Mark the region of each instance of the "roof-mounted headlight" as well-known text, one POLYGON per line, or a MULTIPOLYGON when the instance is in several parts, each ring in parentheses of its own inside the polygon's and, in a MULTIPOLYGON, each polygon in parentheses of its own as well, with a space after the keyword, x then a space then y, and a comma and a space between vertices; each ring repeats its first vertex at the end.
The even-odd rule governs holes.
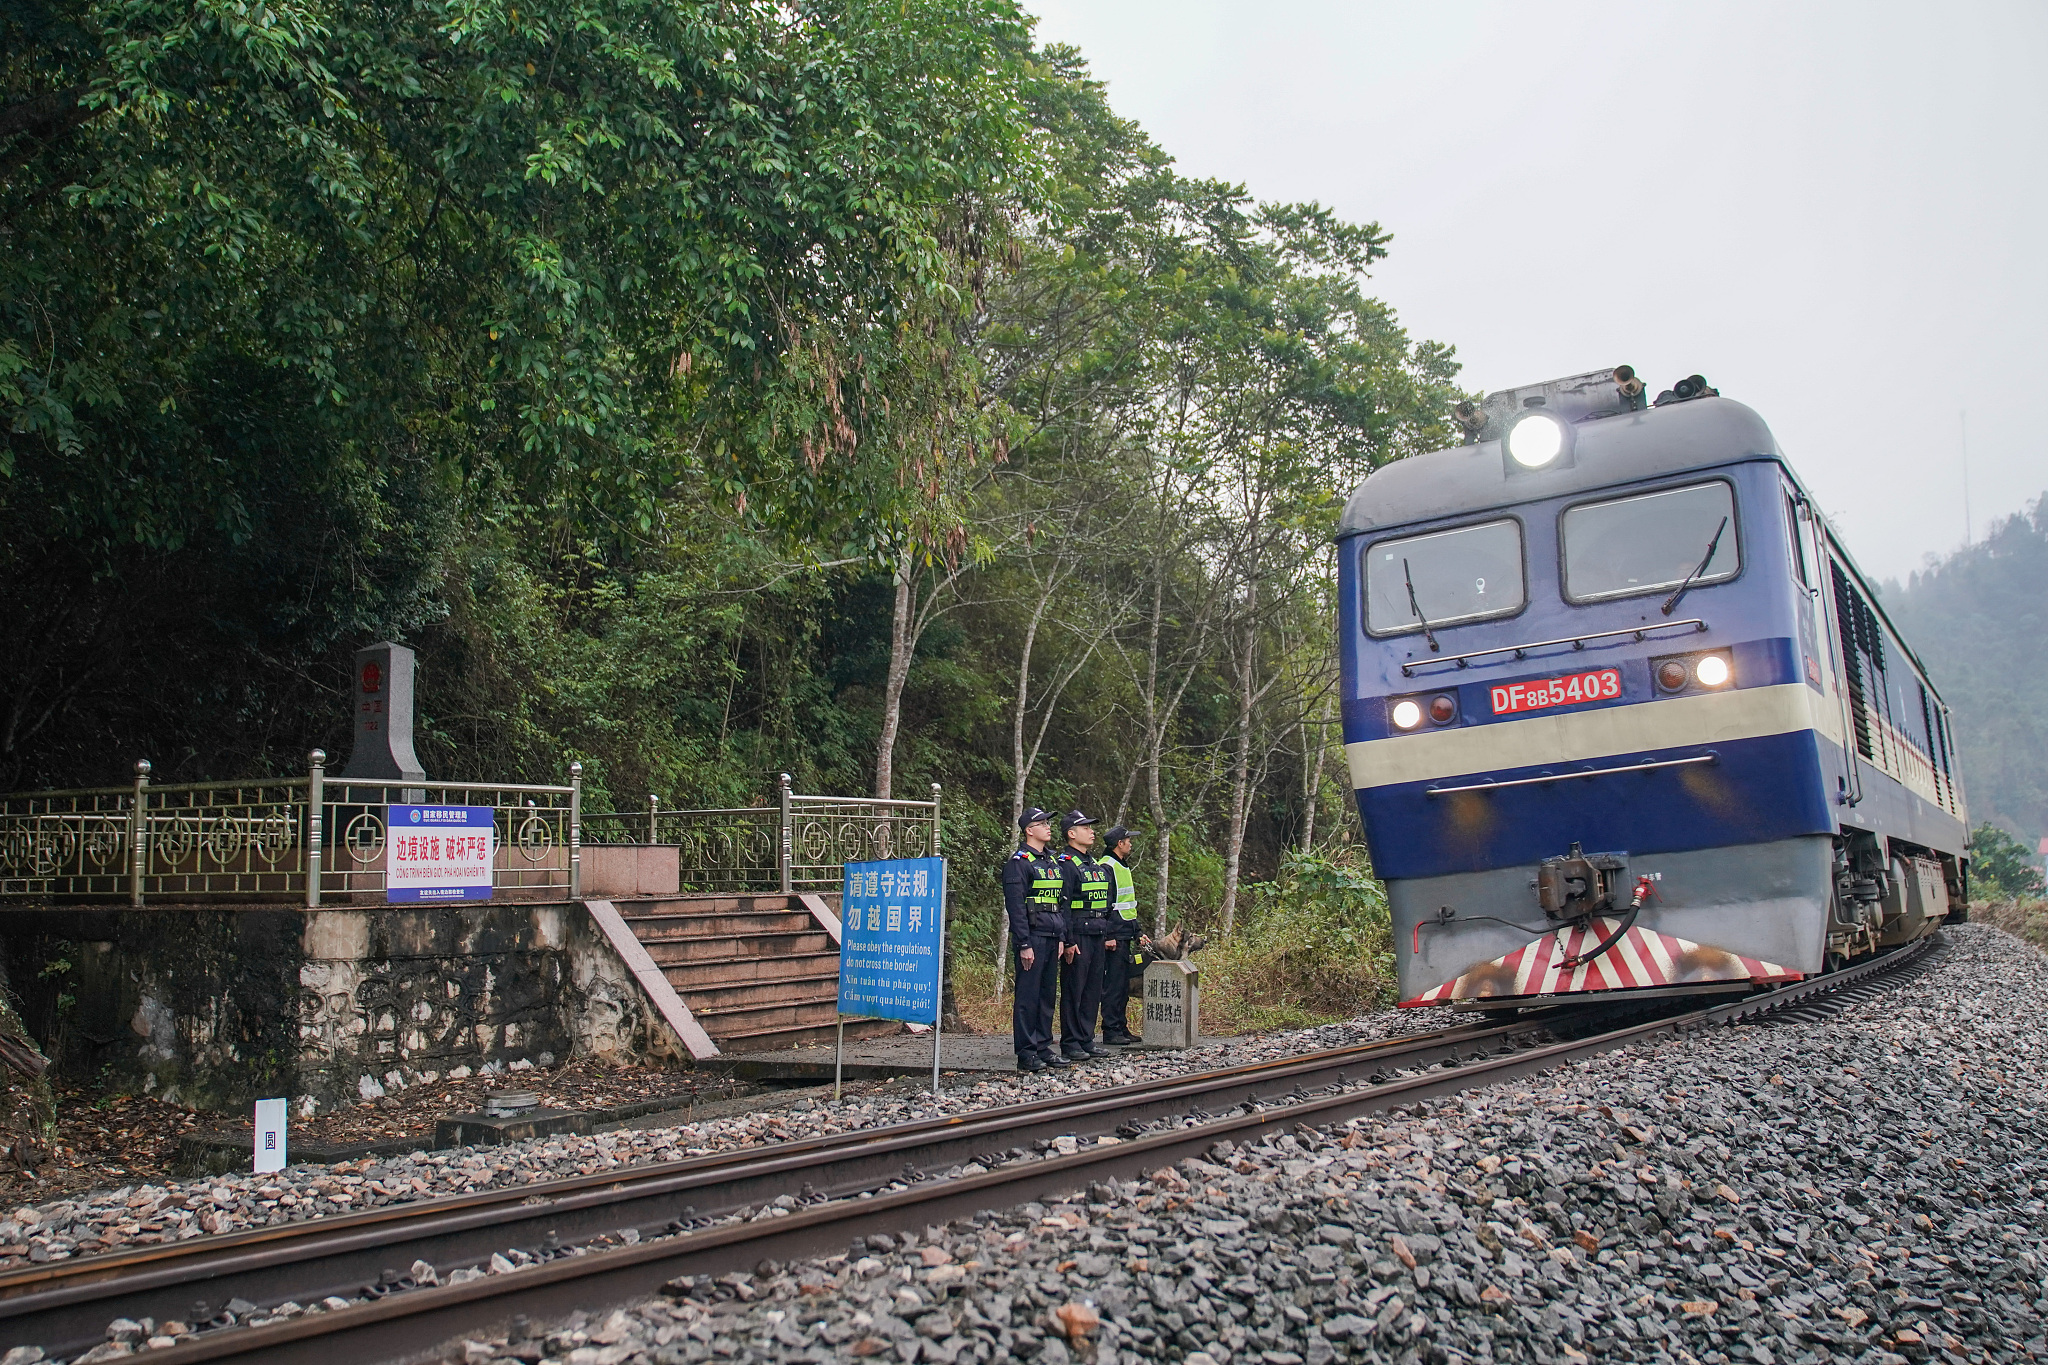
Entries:
POLYGON ((1506 435, 1507 451, 1516 465, 1529 470, 1541 469, 1553 463, 1565 451, 1569 438, 1567 426, 1560 418, 1538 409, 1531 409, 1518 416, 1506 435))

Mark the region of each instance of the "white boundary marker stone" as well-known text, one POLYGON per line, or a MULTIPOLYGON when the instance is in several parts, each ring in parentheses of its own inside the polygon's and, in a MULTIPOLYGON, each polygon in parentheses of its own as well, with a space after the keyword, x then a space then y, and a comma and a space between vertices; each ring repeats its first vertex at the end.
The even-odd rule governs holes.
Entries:
POLYGON ((286 1134, 288 1102, 285 1098, 257 1099, 254 1108, 254 1172, 259 1173, 279 1171, 287 1165, 286 1134))

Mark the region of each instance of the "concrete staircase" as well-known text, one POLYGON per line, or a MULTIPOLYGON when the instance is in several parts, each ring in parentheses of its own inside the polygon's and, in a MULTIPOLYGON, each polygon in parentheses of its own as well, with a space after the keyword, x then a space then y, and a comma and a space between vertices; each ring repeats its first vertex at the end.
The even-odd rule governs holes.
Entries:
MULTIPOLYGON (((795 895, 686 896, 614 901, 621 918, 722 1054, 741 1053, 831 1043, 836 1035, 839 949, 832 935, 795 895)), ((847 1037, 864 1038, 896 1033, 902 1025, 886 1020, 848 1020, 847 1037)))

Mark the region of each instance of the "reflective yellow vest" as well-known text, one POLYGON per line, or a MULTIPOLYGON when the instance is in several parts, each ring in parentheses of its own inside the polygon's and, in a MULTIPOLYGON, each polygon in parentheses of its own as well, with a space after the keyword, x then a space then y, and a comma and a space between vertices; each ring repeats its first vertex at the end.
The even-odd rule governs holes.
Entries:
MULTIPOLYGON (((1111 868, 1115 884, 1115 894, 1112 907, 1115 913, 1134 928, 1139 917, 1132 870, 1111 853, 1101 860, 1111 868)), ((1136 942, 1137 934, 1133 932, 1129 935, 1133 965, 1141 965, 1143 960, 1136 942)))

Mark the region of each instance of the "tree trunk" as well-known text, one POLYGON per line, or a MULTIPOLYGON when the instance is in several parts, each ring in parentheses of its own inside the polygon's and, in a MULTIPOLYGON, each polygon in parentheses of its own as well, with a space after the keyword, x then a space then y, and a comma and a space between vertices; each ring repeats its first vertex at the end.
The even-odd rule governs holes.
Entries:
POLYGON ((1170 874, 1172 833, 1169 829, 1161 832, 1157 840, 1156 876, 1158 889, 1155 901, 1155 921, 1153 933, 1155 937, 1163 937, 1166 932, 1167 887, 1170 874))
POLYGON ((1154 936, 1163 936, 1166 931, 1166 917, 1171 866, 1171 829, 1167 822, 1160 779, 1161 745, 1156 734, 1152 738, 1147 758, 1147 798, 1153 821, 1153 834, 1156 841, 1154 936))
MULTIPOLYGON (((1010 828, 1015 829, 1023 811, 1029 772, 1025 758, 1025 729, 1029 698, 1030 671, 1037 633, 1048 607, 1049 597, 1041 596, 1035 605, 1021 649, 1012 730, 1013 786, 1010 828)), ((1010 934, 1006 909, 999 914, 995 954, 996 978, 996 998, 1000 1002, 1004 991, 1004 973, 1010 950, 1010 934)))
POLYGON ((1333 701, 1326 695, 1323 705, 1321 717, 1311 730, 1314 736, 1314 757, 1307 785, 1305 817, 1301 848, 1313 852, 1320 796, 1320 784, 1328 753, 1328 728, 1333 701))
POLYGON ((1021 648, 1012 729, 1013 786, 1011 816, 1013 824, 1022 814, 1029 777, 1025 748, 1026 719, 1028 710, 1031 662, 1034 654, 1036 636, 1048 607, 1049 598, 1041 597, 1034 607, 1021 648))
POLYGON ((1146 713, 1146 735, 1147 795, 1157 847, 1155 894, 1155 935, 1164 935, 1170 878, 1170 836, 1163 800, 1160 769, 1163 744, 1163 721, 1159 714, 1158 688, 1164 593, 1165 551, 1163 541, 1155 546, 1146 679, 1143 694, 1146 713))
POLYGON ((1255 577, 1248 586, 1247 607, 1242 650, 1238 659, 1239 678, 1236 752, 1233 763, 1229 821, 1226 835, 1225 870, 1221 909, 1222 930, 1227 936, 1233 929, 1241 869, 1242 852, 1247 830, 1250 793, 1250 769, 1258 630, 1257 609, 1257 583, 1255 577))
POLYGON ((875 795, 877 799, 890 799, 893 785, 893 753, 899 729, 902 697, 915 643, 912 627, 914 608, 912 552, 907 548, 900 552, 896 574, 890 658, 886 677, 881 731, 876 768, 875 795))

